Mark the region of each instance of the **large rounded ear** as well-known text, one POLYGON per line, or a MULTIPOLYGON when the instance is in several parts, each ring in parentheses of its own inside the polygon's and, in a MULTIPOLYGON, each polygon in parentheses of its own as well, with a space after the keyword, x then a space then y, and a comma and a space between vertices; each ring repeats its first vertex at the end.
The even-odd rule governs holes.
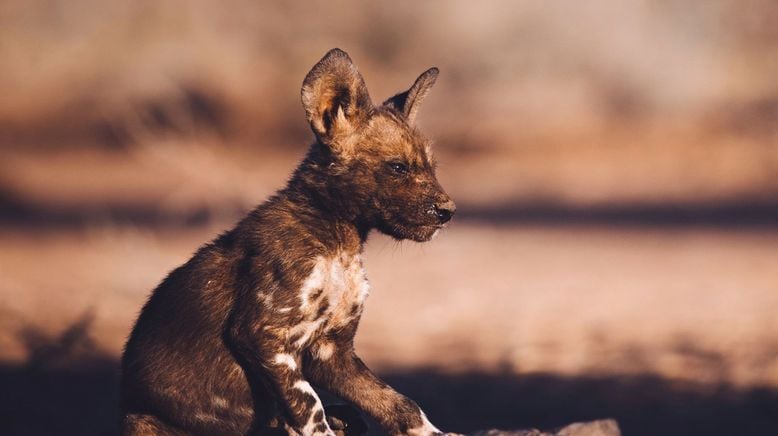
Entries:
POLYGON ((336 48, 329 51, 312 69, 304 79, 301 92, 302 103, 312 129, 320 142, 330 145, 338 139, 350 134, 366 121, 373 110, 373 105, 369 96, 364 80, 347 53, 336 48))
POLYGON ((385 101, 384 105, 394 108, 405 116, 409 124, 413 123, 420 104, 434 84, 439 73, 439 69, 434 67, 427 70, 420 75, 409 90, 398 94, 385 101))

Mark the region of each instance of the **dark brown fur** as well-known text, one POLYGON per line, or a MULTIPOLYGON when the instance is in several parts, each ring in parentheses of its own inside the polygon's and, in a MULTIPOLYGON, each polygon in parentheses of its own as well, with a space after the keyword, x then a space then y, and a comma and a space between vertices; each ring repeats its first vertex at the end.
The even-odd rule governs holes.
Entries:
POLYGON ((281 427, 292 434, 332 434, 317 396, 308 389, 307 382, 336 394, 373 417, 391 434, 438 432, 427 422, 417 405, 376 378, 354 353, 353 342, 366 292, 359 254, 371 228, 400 239, 429 240, 454 213, 454 205, 437 182, 427 140, 412 125, 419 104, 437 77, 436 68, 423 73, 412 88, 377 107, 372 104, 363 80, 346 53, 336 49, 329 52, 308 74, 302 88, 303 105, 317 140, 284 189, 249 214, 237 226, 201 248, 187 263, 171 272, 146 302, 126 346, 122 362, 121 398, 124 434, 243 434, 281 427))

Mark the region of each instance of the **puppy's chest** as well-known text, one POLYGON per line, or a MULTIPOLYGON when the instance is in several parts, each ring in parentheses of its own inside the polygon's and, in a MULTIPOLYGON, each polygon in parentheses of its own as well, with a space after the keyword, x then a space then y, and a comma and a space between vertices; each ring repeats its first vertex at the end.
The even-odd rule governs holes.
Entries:
POLYGON ((300 323, 291 329, 291 339, 297 345, 301 346, 313 339, 318 334, 344 326, 356 319, 361 315, 363 304, 369 292, 369 285, 363 267, 360 256, 342 254, 331 258, 320 257, 315 260, 313 269, 302 285, 299 291, 299 310, 302 319, 300 323))

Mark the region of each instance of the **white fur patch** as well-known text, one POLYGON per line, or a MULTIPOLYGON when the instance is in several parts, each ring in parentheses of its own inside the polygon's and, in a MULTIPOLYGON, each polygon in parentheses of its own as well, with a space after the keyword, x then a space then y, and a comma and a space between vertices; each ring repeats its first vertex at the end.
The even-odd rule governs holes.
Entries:
POLYGON ((301 287, 300 295, 301 301, 301 311, 307 309, 310 303, 309 298, 312 292, 320 288, 324 285, 325 276, 327 271, 327 263, 326 259, 322 257, 318 257, 312 271, 301 287))
MULTIPOLYGON (((304 380, 299 380, 294 383, 293 388, 301 391, 311 396, 316 399, 316 403, 311 410, 311 415, 308 421, 302 430, 302 435, 315 435, 314 429, 319 422, 315 421, 313 417, 318 410, 323 410, 322 404, 316 392, 308 382, 304 380)), ((333 434, 326 421, 327 420, 322 420, 327 427, 325 434, 329 435, 333 434)))
POLYGON ((258 293, 258 297, 261 301, 264 307, 265 307, 269 309, 273 307, 273 295, 268 293, 258 293))
POLYGON ((330 435, 334 435, 334 432, 330 428, 326 420, 320 421, 325 424, 327 430, 324 432, 314 431, 314 429, 319 422, 317 422, 312 419, 310 419, 302 429, 302 434, 305 436, 314 436, 323 435, 325 436, 330 435))
POLYGON ((338 126, 339 129, 349 129, 352 127, 351 126, 348 120, 345 115, 343 108, 339 104, 338 109, 336 115, 336 122, 338 126))
POLYGON ((406 434, 413 436, 427 436, 438 433, 442 432, 434 426, 428 419, 423 411, 419 409, 423 422, 421 426, 408 430, 406 434))
MULTIPOLYGON (((369 294, 369 284, 366 279, 360 256, 346 253, 342 253, 332 258, 319 257, 315 259, 314 267, 300 289, 300 310, 304 316, 311 317, 317 315, 314 311, 319 309, 324 298, 326 302, 325 310, 321 317, 327 319, 327 328, 343 326, 352 320, 356 314, 354 310, 355 305, 360 307, 369 294), (314 301, 310 298, 316 294, 320 294, 314 301), (321 293, 315 292, 321 289, 321 293)), ((320 320, 305 321, 291 330, 290 335, 303 335, 294 343, 298 346, 303 346, 310 340, 313 334, 321 325, 320 320)))
POLYGON ((273 363, 277 365, 284 365, 288 367, 293 371, 297 369, 297 365, 296 361, 292 355, 287 353, 279 353, 274 356, 273 363))
POLYGON ((282 313, 287 313, 291 311, 293 309, 290 307, 285 307, 277 310, 277 312, 282 313))
POLYGON ((297 380, 293 385, 294 388, 301 391, 306 393, 318 399, 318 397, 315 391, 311 385, 307 381, 303 380, 297 380))
POLYGON ((335 345, 331 342, 322 342, 317 348, 315 356, 320 360, 325 361, 332 357, 334 353, 335 349, 335 345))
POLYGON ((321 325, 326 320, 322 319, 318 319, 316 320, 307 322, 303 322, 295 326, 289 330, 290 336, 295 336, 300 335, 299 339, 294 342, 294 345, 299 348, 303 347, 312 337, 314 333, 318 330, 321 325))
POLYGON ((369 295, 370 291, 370 286, 365 276, 364 269, 360 268, 359 294, 358 297, 359 304, 363 304, 366 299, 369 295))

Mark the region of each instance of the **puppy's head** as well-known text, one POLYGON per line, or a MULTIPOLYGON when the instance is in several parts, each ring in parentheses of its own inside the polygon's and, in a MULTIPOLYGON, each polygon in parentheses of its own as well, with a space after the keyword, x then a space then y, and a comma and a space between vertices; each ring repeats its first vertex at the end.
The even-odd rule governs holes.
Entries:
POLYGON ((456 206, 437 181, 430 143, 413 124, 420 104, 436 80, 439 71, 433 67, 420 75, 411 88, 398 94, 377 106, 372 103, 362 76, 344 51, 333 48, 313 68, 303 81, 302 100, 307 118, 317 139, 317 145, 323 149, 327 157, 326 169, 331 185, 327 188, 336 192, 358 210, 359 217, 371 226, 397 239, 427 241, 452 218, 456 206))

